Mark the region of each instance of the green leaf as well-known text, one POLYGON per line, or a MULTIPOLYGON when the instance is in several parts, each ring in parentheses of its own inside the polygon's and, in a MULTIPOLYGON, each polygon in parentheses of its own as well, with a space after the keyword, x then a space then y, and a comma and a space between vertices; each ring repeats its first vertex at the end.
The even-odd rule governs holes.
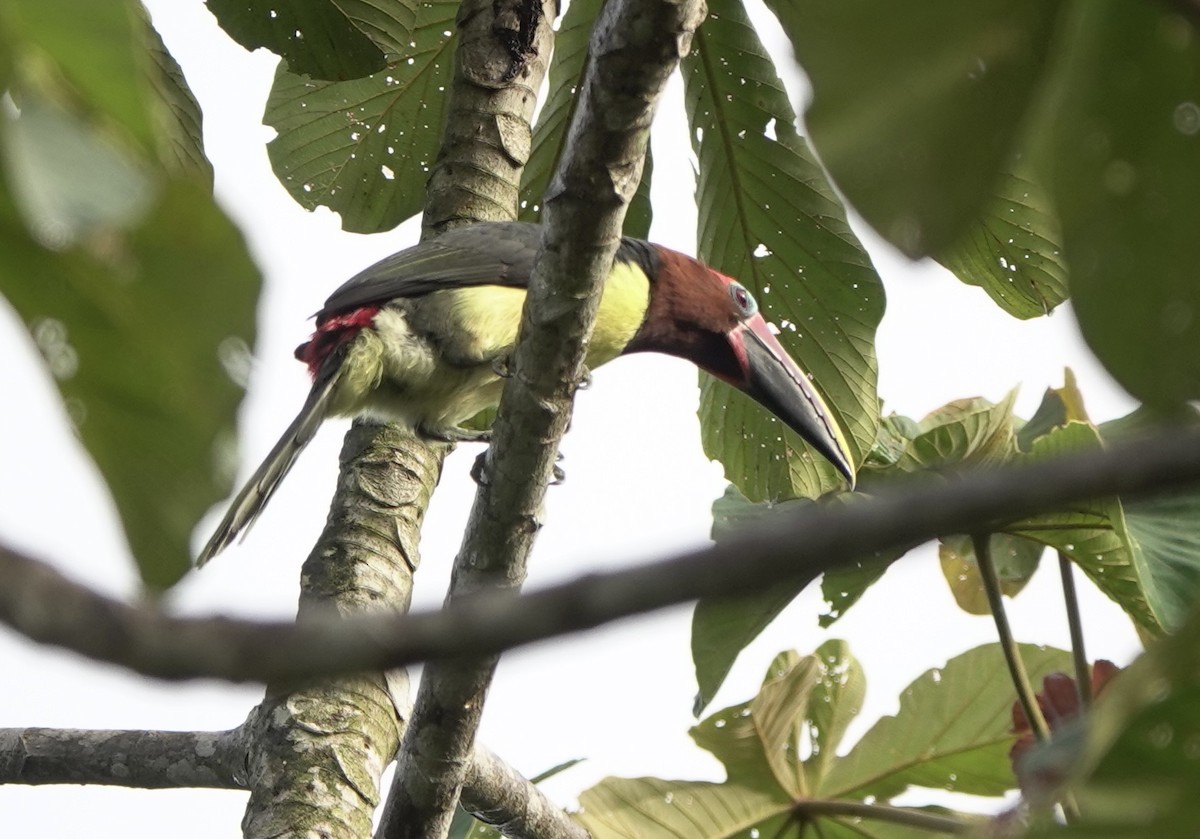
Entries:
MULTIPOLYGON (((706 263, 746 284, 755 295, 766 318, 780 328, 779 340, 822 391, 839 426, 846 431, 853 461, 861 464, 880 427, 874 337, 883 309, 883 287, 868 258, 846 221, 845 211, 795 126, 795 115, 774 67, 737 0, 714 0, 683 64, 687 112, 698 163, 699 254, 706 263)), ((704 452, 723 463, 727 478, 755 501, 817 496, 845 485, 834 469, 759 406, 705 374, 701 378, 701 417, 704 452)))
MULTIPOLYGON (((913 786, 985 795, 999 795, 1016 786, 1007 754, 1012 744, 1011 713, 1014 696, 1003 654, 998 644, 977 647, 950 660, 942 669, 927 671, 902 692, 898 714, 881 718, 845 756, 832 767, 821 790, 825 796, 844 797, 874 796, 885 801, 913 786)), ((1032 679, 1039 680, 1048 673, 1069 670, 1072 661, 1068 652, 1022 644, 1019 651, 1032 679)))
POLYGON ((1016 436, 1019 450, 1023 452, 1030 451, 1036 439, 1071 421, 1090 422, 1073 370, 1064 368, 1064 385, 1060 388, 1048 388, 1034 415, 1018 429, 1016 436))
POLYGON ((57 248, 68 247, 82 238, 137 224, 156 200, 156 184, 149 170, 126 148, 112 141, 82 118, 35 94, 25 96, 20 114, 0 120, 4 139, 3 164, 12 195, 27 224, 41 240, 57 248))
POLYGON ((419 0, 332 0, 333 4, 344 13, 347 19, 358 29, 365 33, 387 54, 407 56, 413 45, 411 41, 412 31, 417 26, 419 0))
POLYGON ((760 691, 751 701, 725 709, 712 715, 691 730, 691 736, 700 747, 713 754, 724 765, 730 784, 767 789, 776 787, 792 798, 802 794, 802 780, 799 773, 802 726, 809 704, 810 697, 819 677, 819 661, 813 656, 801 657, 794 653, 785 653, 776 657, 760 691))
POLYGON ((229 449, 241 386, 254 333, 254 310, 260 282, 240 234, 217 207, 203 184, 169 183, 143 221, 127 231, 113 228, 69 250, 49 251, 28 236, 10 203, 0 193, 0 290, 25 320, 55 379, 77 431, 108 485, 144 581, 153 588, 166 588, 190 567, 189 537, 199 518, 228 492, 232 470, 229 449))
POLYGON ((156 109, 159 156, 168 170, 173 173, 200 178, 211 186, 213 179, 212 166, 205 155, 203 140, 203 117, 198 103, 195 99, 178 64, 166 49, 157 32, 147 23, 144 30, 148 51, 154 66, 150 78, 160 106, 156 109))
POLYGON ((8 0, 0 14, 9 30, 17 64, 44 85, 50 85, 63 92, 69 90, 73 101, 104 121, 113 121, 147 150, 155 147, 155 126, 150 107, 148 65, 145 54, 144 17, 140 4, 127 0, 83 4, 70 0, 8 0))
POLYGON ((776 13, 813 87, 813 99, 805 117, 816 149, 842 193, 880 234, 912 257, 923 256, 953 244, 988 203, 1000 172, 1010 156, 1042 77, 1060 4, 1043 0, 987 0, 966 4, 951 0, 934 0, 912 7, 879 0, 770 2, 768 6, 776 13))
POLYGON ((906 549, 901 548, 890 554, 877 553, 873 556, 825 573, 821 583, 822 595, 828 606, 828 611, 818 617, 818 624, 823 628, 828 628, 845 614, 886 571, 895 560, 907 553, 906 549))
POLYGON ((436 153, 452 69, 454 21, 458 3, 448 0, 435 0, 421 5, 406 58, 365 79, 342 82, 318 82, 280 68, 268 101, 264 121, 279 132, 267 147, 273 170, 295 200, 309 210, 323 205, 341 214, 344 230, 367 233, 393 228, 422 209, 425 186, 436 153))
MULTIPOLYGON (((812 582, 810 578, 775 586, 757 595, 734 598, 706 598, 697 602, 693 615, 691 647, 698 687, 693 712, 698 716, 715 697, 739 655, 812 582)), ((886 552, 880 552, 842 569, 824 573, 822 590, 831 612, 818 618, 822 628, 831 625, 880 577, 891 563, 905 554, 909 548, 899 547, 886 552)), ((757 526, 777 515, 789 515, 811 502, 802 498, 776 504, 751 502, 730 484, 721 498, 714 500, 712 538, 719 543, 747 527, 757 526)), ((857 493, 837 496, 821 503, 838 504, 860 503, 867 496, 857 493)))
POLYGON ((1017 392, 1013 389, 1001 403, 995 404, 979 397, 953 401, 931 413, 918 424, 919 432, 910 442, 897 466, 906 471, 918 471, 932 467, 960 464, 980 467, 999 464, 1010 460, 1016 451, 1012 408, 1017 392))
POLYGON ((580 795, 581 809, 576 818, 591 834, 592 839, 721 839, 744 835, 748 829, 757 829, 762 836, 783 835, 779 832, 790 820, 790 800, 781 793, 735 785, 693 781, 670 781, 651 778, 624 779, 608 778, 580 795))
MULTIPOLYGON (((361 20, 352 20, 349 9, 359 12, 366 2, 353 2, 344 9, 340 0, 292 0, 283 4, 267 0, 206 0, 206 4, 227 34, 249 51, 264 47, 282 57, 292 72, 315 79, 343 81, 360 78, 385 68, 385 56, 380 46, 393 47, 396 41, 394 37, 378 45, 360 28, 361 20)), ((395 25, 402 26, 402 15, 384 12, 389 3, 379 2, 371 5, 395 25)), ((403 0, 393 0, 390 5, 407 10, 408 4, 403 0)))
MULTIPOLYGON (((977 562, 971 537, 950 535, 939 540, 939 558, 943 573, 958 606, 969 614, 987 615, 991 612, 977 562)), ((1045 549, 1043 544, 1010 534, 996 533, 991 536, 990 549, 999 580, 1001 592, 1013 598, 1023 589, 1037 569, 1041 556, 1045 549)))
POLYGON ((1085 339, 1112 375, 1135 396, 1151 404, 1171 406, 1200 396, 1200 284, 1195 281, 1200 260, 1200 132, 1200 35, 1193 20, 1166 5, 1100 0, 1075 6, 1060 94, 1048 122, 1052 194, 1062 219, 1064 252, 1070 265, 1074 309, 1085 339))
POLYGON ((815 655, 801 657, 792 651, 778 655, 772 663, 759 693, 751 701, 717 712, 691 730, 697 744, 712 752, 725 766, 729 780, 722 784, 644 778, 629 780, 609 778, 581 795, 582 810, 578 817, 595 839, 673 837, 680 839, 728 839, 735 836, 783 836, 785 827, 809 826, 821 837, 896 839, 931 835, 881 818, 895 813, 870 812, 874 803, 863 799, 839 800, 825 793, 827 767, 837 764, 836 748, 862 704, 866 681, 843 641, 825 643, 815 655), (854 815, 839 815, 827 805, 858 804, 854 815), (806 745, 809 756, 801 761, 806 745))
POLYGON ((866 680, 864 672, 844 641, 830 639, 820 646, 815 654, 821 665, 807 708, 810 754, 803 764, 805 788, 810 791, 823 789, 826 775, 838 758, 836 754, 849 726, 862 710, 866 691, 866 680))
MULTIPOLYGON (((1116 498, 1082 501, 1065 510, 1055 511, 1004 525, 1004 532, 1019 535, 1042 543, 1066 555, 1084 571, 1100 589, 1118 604, 1143 628, 1155 634, 1162 633, 1162 623, 1156 607, 1149 601, 1142 581, 1147 578, 1146 559, 1132 546, 1121 504, 1116 498)), ((1071 422, 1036 439, 1029 454, 1023 455, 1017 461, 1048 459, 1100 447, 1100 438, 1095 428, 1085 422, 1071 422)))
POLYGON ((981 287, 1001 308, 1015 317, 1026 319, 1047 315, 1068 297, 1067 269, 1061 255, 1061 232, 1044 187, 1032 176, 1018 168, 1016 172, 1004 172, 999 177, 995 196, 989 200, 983 211, 954 242, 934 253, 936 259, 965 283, 981 287))
MULTIPOLYGON (((548 75, 549 95, 539 114, 533 133, 531 153, 522 173, 519 218, 526 221, 539 221, 543 196, 561 156, 568 128, 574 113, 587 62, 589 42, 594 22, 604 0, 573 0, 568 6, 555 35, 554 52, 548 75)), ((643 238, 648 235, 652 217, 650 188, 653 165, 649 147, 639 186, 625 215, 624 235, 643 238)))
MULTIPOLYGON (((742 650, 752 642, 795 598, 811 580, 796 584, 773 587, 757 595, 735 598, 706 598, 697 602, 693 615, 691 648, 698 686, 693 712, 699 715, 715 696, 742 650)), ((723 542, 743 528, 761 523, 781 511, 790 512, 809 501, 786 502, 778 505, 752 503, 730 484, 722 497, 713 502, 712 539, 723 542)))
POLYGON ((1168 631, 1178 628, 1194 610, 1200 598, 1200 493, 1192 492, 1124 503, 1126 532, 1138 561, 1145 597, 1159 623, 1168 631))

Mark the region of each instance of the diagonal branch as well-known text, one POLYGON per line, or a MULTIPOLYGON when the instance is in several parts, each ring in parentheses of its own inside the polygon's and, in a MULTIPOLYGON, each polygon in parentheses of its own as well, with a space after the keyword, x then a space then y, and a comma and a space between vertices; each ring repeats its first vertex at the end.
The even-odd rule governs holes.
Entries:
MULTIPOLYGON (((480 487, 457 562, 448 601, 452 604, 483 590, 514 591, 521 586, 560 440, 565 432, 602 290, 619 242, 625 211, 639 182, 656 101, 703 17, 703 0, 612 0, 600 13, 589 52, 591 60, 563 157, 544 201, 542 245, 533 269, 510 380, 505 387, 480 487)), ((427 666, 397 762, 397 773, 379 833, 388 839, 441 839, 447 832, 466 776, 466 765, 497 659, 489 657, 427 666)))
POLYGON ((461 599, 440 611, 393 617, 315 618, 301 624, 171 616, 152 604, 131 605, 102 596, 66 578, 45 564, 0 545, 0 621, 31 638, 164 679, 299 680, 339 673, 386 669, 423 661, 495 654, 513 647, 595 627, 614 620, 701 598, 752 594, 782 583, 811 578, 893 545, 915 545, 944 534, 969 533, 1087 499, 1116 495, 1130 499, 1161 494, 1200 482, 1200 433, 1171 432, 1099 450, 1018 466, 899 481, 856 505, 810 505, 718 544, 627 570, 592 575, 523 595, 492 593, 461 599))

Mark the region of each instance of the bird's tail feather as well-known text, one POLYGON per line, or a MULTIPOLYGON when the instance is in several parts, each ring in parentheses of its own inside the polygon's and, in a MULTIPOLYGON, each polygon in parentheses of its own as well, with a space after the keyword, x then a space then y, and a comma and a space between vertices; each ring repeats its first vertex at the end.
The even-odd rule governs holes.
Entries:
POLYGON ((202 566, 230 545, 240 534, 244 534, 251 527, 303 450, 312 439, 328 412, 329 405, 342 371, 341 364, 335 364, 318 376, 300 412, 234 499, 222 520, 197 558, 196 567, 202 566))

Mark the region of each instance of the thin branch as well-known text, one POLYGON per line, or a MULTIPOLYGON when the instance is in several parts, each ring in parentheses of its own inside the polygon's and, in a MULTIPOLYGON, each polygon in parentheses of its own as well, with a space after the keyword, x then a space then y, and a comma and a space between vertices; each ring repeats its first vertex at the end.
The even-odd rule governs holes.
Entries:
POLYGON ((78 730, 68 729, 27 728, 23 729, 0 729, 0 784, 86 784, 148 789, 195 788, 237 789, 245 787, 245 765, 246 739, 242 728, 216 732, 78 730))
MULTIPOLYGON (((455 568, 448 600, 451 606, 484 591, 513 592, 521 587, 560 441, 567 427, 601 293, 619 243, 625 210, 640 180, 655 104, 703 16, 703 0, 613 0, 599 13, 589 52, 591 58, 563 155, 544 200, 542 243, 531 274, 519 341, 512 360, 513 375, 505 387, 475 502, 455 568)), ((448 830, 465 777, 466 765, 497 659, 487 655, 478 659, 433 662, 425 669, 412 716, 398 759, 395 779, 378 834, 389 839, 438 839, 448 830)))
POLYGON ((991 556, 990 543, 990 534, 976 534, 971 536, 974 551, 990 609, 1016 694, 1027 719, 1038 740, 1043 741, 1049 738, 1050 730, 1036 698, 1035 692, 1026 670, 1008 620, 1001 593, 998 575, 991 556))
POLYGON ((551 801, 533 784, 487 749, 476 747, 471 765, 466 777, 461 799, 462 807, 482 821, 495 827, 510 839, 589 839, 589 833, 571 818, 562 808, 551 801))
MULTIPOLYGON (((231 730, 214 732, 49 729, 45 728, 0 729, 0 784, 44 785, 61 784, 105 785, 144 789, 202 788, 240 790, 248 788, 245 757, 249 743, 246 726, 231 730)), ((481 820, 502 830, 511 839, 587 839, 588 833, 523 776, 489 750, 480 747, 473 753, 463 795, 463 806, 481 820)))
POLYGON ((1090 706, 1092 698, 1090 670, 1086 653, 1082 621, 1073 573, 1073 566, 1068 556, 1059 550, 1058 560, 1071 641, 1071 646, 1078 694, 1082 708, 1086 709, 1090 706))
POLYGON ((464 598, 437 612, 347 618, 315 615, 301 624, 171 616, 153 605, 131 605, 96 594, 39 562, 0 545, 0 621, 33 639, 164 679, 300 680, 338 673, 385 669, 423 661, 490 654, 698 598, 752 594, 781 583, 810 578, 891 546, 916 544, 940 535, 985 530, 991 522, 1029 516, 1088 498, 1116 495, 1131 498, 1159 494, 1200 481, 1200 434, 1174 431, 1100 450, 1025 465, 956 474, 944 480, 899 481, 855 505, 810 505, 715 545, 634 568, 594 575, 519 596, 493 593, 464 598))
POLYGON ((851 801, 823 800, 811 800, 798 803, 792 810, 797 816, 840 816, 907 826, 935 833, 966 834, 974 827, 971 823, 962 819, 907 808, 851 801))

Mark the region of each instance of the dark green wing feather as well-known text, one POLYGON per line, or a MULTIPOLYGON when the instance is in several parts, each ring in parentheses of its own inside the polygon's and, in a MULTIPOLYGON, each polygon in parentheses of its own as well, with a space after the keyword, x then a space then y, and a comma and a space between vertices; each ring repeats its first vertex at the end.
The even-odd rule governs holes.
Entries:
MULTIPOLYGON (((540 225, 522 222, 482 222, 461 227, 387 257, 349 279, 330 296, 318 316, 332 314, 402 298, 416 297, 440 290, 488 285, 527 288, 541 233, 540 225)), ((642 240, 623 239, 617 254, 617 261, 637 262, 652 279, 655 275, 655 249, 642 240)))
POLYGON ((540 227, 536 224, 517 222, 486 222, 461 227, 387 257, 351 278, 328 297, 321 314, 329 314, 400 298, 416 297, 438 290, 486 285, 497 285, 523 288, 527 286, 540 238, 540 227))

